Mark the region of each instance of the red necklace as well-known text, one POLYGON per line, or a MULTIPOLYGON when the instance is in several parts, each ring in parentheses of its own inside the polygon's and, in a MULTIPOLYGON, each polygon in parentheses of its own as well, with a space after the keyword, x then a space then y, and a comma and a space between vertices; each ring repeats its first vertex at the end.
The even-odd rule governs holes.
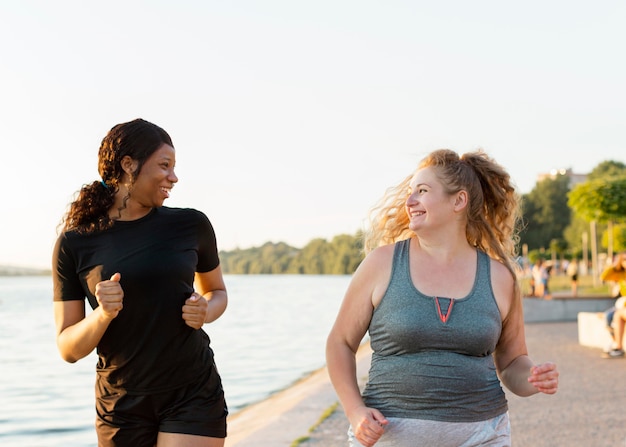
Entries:
POLYGON ((446 314, 444 315, 441 308, 440 302, 440 298, 438 297, 434 297, 435 302, 438 314, 441 321, 445 324, 448 320, 451 314, 451 313, 455 300, 451 298, 444 298, 442 299, 449 300, 449 305, 446 314))

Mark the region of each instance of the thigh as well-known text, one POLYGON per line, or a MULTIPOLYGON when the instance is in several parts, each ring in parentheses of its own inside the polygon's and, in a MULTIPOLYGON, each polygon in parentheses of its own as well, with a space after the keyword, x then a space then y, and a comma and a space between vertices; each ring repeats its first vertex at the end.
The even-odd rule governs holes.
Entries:
MULTIPOLYGON (((164 435, 191 435, 201 438, 226 438, 226 418, 228 413, 220 378, 214 367, 206 376, 200 377, 197 381, 168 394, 166 400, 160 401, 158 406, 159 432, 160 439, 168 439, 172 437, 164 435)), ((194 443, 189 445, 212 445, 214 444, 198 444, 194 443)))
POLYGON ((100 381, 96 382, 96 429, 99 447, 140 446, 150 446, 155 444, 158 432, 158 423, 154 417, 153 407, 148 396, 127 395, 123 390, 112 389, 100 381))

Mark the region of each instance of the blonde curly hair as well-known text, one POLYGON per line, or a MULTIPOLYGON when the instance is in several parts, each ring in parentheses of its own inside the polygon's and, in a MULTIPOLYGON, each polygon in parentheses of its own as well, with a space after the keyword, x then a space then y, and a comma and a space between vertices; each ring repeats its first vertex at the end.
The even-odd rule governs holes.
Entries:
MULTIPOLYGON (((420 162, 417 169, 431 167, 444 186, 447 193, 453 194, 461 190, 467 191, 469 199, 466 214, 467 220, 466 235, 469 243, 506 265, 515 276, 515 248, 519 239, 518 232, 521 214, 519 197, 507 171, 481 150, 460 155, 450 149, 440 149, 432 152, 420 162)), ((396 186, 389 188, 369 214, 369 227, 364 233, 364 250, 368 252, 379 246, 394 243, 415 235, 409 228, 409 219, 405 209, 405 205, 413 173, 396 186)))

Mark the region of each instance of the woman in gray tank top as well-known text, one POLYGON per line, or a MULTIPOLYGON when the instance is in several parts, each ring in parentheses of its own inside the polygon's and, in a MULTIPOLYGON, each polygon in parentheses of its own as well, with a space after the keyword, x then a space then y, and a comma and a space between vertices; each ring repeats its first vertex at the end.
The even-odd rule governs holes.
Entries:
POLYGON ((349 435, 350 445, 370 447, 465 446, 510 446, 510 436, 507 404, 501 383, 518 396, 528 396, 538 393, 554 394, 557 390, 559 373, 553 363, 534 364, 528 355, 525 339, 522 306, 514 256, 519 207, 518 197, 506 171, 482 151, 461 155, 446 149, 432 152, 420 164, 415 172, 386 194, 372 212, 371 226, 365 237, 366 257, 354 274, 327 342, 327 361, 330 377, 350 423, 349 435), (368 331, 373 354, 367 385, 361 394, 356 377, 355 354, 368 331))

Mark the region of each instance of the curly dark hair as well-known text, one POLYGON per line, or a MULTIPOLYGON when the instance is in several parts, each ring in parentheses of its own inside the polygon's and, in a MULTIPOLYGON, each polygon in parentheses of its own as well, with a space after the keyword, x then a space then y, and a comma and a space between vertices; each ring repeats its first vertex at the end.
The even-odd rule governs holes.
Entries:
POLYGON ((118 190, 124 174, 121 164, 122 159, 127 155, 137 162, 137 167, 131 178, 132 186, 145 161, 163 144, 167 144, 173 147, 172 140, 166 131, 160 127, 143 119, 136 120, 115 125, 103 139, 98 154, 98 169, 101 179, 85 185, 78 192, 77 198, 70 204, 69 209, 63 220, 63 231, 73 230, 82 233, 90 233, 103 230, 111 227, 113 221, 109 216, 109 211, 115 201, 115 195, 118 190))

